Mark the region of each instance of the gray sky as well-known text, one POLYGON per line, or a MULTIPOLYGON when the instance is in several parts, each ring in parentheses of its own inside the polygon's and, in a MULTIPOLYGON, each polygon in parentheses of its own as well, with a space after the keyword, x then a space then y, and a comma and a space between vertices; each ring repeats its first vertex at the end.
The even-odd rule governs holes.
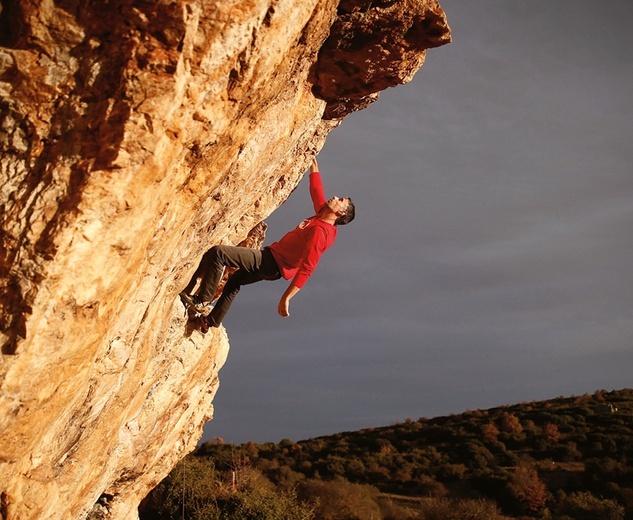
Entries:
MULTIPOLYGON (((348 118, 331 134, 319 157, 327 195, 351 196, 357 207, 357 220, 340 230, 336 245, 323 256, 315 274, 291 303, 291 318, 276 316, 277 302, 287 282, 263 282, 243 289, 225 321, 232 346, 215 401, 215 419, 206 425, 203 440, 218 436, 229 442, 297 440, 421 417, 430 417, 512 403, 633 386, 633 32, 633 4, 628 0, 607 0, 600 4, 585 0, 477 1, 442 0, 453 34, 453 44, 428 51, 426 63, 410 84, 385 91, 373 106, 348 118)), ((269 244, 311 213, 307 179, 269 220, 269 244)))

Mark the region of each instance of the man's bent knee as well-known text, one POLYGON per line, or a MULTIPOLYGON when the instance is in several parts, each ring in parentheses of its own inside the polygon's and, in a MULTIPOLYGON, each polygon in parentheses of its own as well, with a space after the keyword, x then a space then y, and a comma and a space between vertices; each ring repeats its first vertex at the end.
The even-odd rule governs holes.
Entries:
POLYGON ((230 246, 221 245, 217 245, 212 247, 209 251, 210 257, 213 263, 215 264, 219 263, 226 266, 227 250, 230 246))

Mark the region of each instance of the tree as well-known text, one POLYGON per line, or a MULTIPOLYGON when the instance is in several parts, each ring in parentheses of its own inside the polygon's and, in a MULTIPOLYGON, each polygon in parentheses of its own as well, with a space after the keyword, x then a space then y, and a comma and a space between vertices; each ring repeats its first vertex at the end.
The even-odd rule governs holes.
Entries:
POLYGON ((521 433, 523 430, 523 428, 520 421, 514 414, 510 413, 504 412, 499 421, 499 426, 501 431, 508 433, 521 433))
POLYGON ((557 443, 560 438, 560 434, 557 426, 551 423, 547 423, 542 427, 541 434, 544 439, 549 442, 553 443, 557 443))
POLYGON ((484 441, 497 441, 500 433, 499 429, 495 425, 494 423, 488 423, 482 427, 482 435, 484 441))
POLYGON ((527 466, 516 466, 511 482, 509 486, 512 493, 527 511, 533 513, 540 511, 546 505, 548 496, 546 487, 539 478, 537 472, 533 467, 527 466))
POLYGON ((623 520, 625 517, 625 508, 612 499, 600 499, 588 492, 576 492, 564 498, 559 504, 557 508, 557 512, 562 520, 623 520))

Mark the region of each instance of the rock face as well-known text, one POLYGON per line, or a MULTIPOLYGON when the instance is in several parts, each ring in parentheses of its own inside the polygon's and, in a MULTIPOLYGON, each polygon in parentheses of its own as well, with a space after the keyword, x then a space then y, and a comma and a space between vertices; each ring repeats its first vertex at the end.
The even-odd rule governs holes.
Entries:
POLYGON ((228 355, 228 338, 223 328, 206 336, 188 327, 177 293, 186 285, 205 249, 214 243, 239 243, 253 230, 261 235, 259 223, 288 197, 329 132, 346 115, 376 99, 378 90, 408 81, 423 62, 425 49, 451 40, 444 14, 435 0, 334 1, 330 0, 111 0, 97 3, 77 0, 9 0, 0 6, 0 226, 0 320, 2 351, 0 370, 0 509, 3 519, 135 518, 138 503, 198 441, 204 422, 210 419, 219 370, 228 355))

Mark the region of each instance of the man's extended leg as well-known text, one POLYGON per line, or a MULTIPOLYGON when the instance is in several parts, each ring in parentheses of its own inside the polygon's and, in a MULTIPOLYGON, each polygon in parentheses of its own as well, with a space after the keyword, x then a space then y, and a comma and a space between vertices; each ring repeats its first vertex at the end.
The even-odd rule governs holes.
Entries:
POLYGON ((212 246, 203 256, 190 282, 180 294, 180 298, 186 306, 202 313, 212 302, 223 274, 225 266, 240 268, 244 267, 249 271, 256 269, 261 257, 261 251, 245 247, 223 246, 212 246), (197 295, 191 294, 196 284, 196 278, 202 278, 197 295))
POLYGON ((231 276, 227 281, 220 297, 210 314, 204 320, 209 326, 218 327, 224 318, 237 294, 239 293, 241 286, 257 282, 263 280, 275 280, 281 277, 279 269, 269 249, 265 249, 260 255, 256 266, 254 270, 250 270, 246 267, 242 267, 231 276))
POLYGON ((226 266, 245 269, 249 272, 255 272, 261 261, 261 251, 249 248, 229 246, 214 246, 204 254, 198 267, 187 287, 180 294, 180 298, 186 306, 201 312, 210 305, 214 297, 226 266), (191 293, 198 277, 203 277, 197 295, 192 295, 191 293))
POLYGON ((218 327, 222 321, 240 290, 241 286, 257 282, 263 279, 255 273, 250 273, 243 269, 240 269, 231 275, 227 281, 219 298, 211 311, 204 319, 207 325, 214 327, 218 327))
POLYGON ((208 250, 203 256, 196 270, 189 283, 183 290, 181 294, 193 295, 198 279, 202 279, 205 273, 210 262, 210 258, 212 254, 211 250, 208 250))
POLYGON ((243 247, 229 246, 215 246, 209 250, 208 264, 204 267, 206 267, 199 291, 200 300, 210 303, 215 295, 218 286, 221 280, 225 267, 230 267, 242 269, 247 273, 253 273, 257 271, 261 265, 262 251, 260 250, 243 247))

